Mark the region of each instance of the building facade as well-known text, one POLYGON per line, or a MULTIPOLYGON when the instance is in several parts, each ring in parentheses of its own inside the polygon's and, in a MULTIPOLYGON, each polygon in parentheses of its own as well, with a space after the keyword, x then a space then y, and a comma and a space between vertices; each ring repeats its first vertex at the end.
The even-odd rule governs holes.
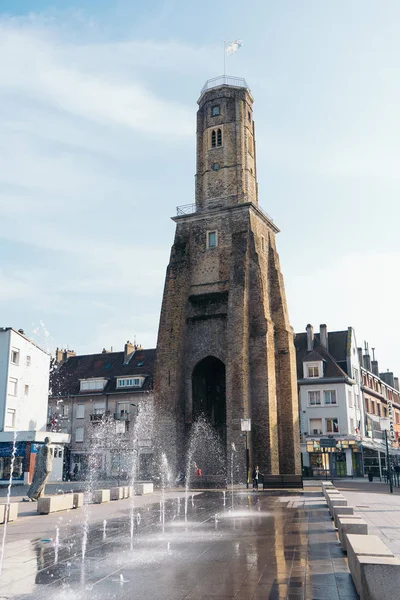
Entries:
POLYGON ((64 478, 83 478, 88 476, 89 468, 94 465, 100 476, 123 479, 131 476, 133 459, 137 468, 136 477, 147 479, 151 476, 154 438, 151 423, 144 423, 139 432, 134 429, 141 411, 146 410, 150 422, 152 416, 149 408, 152 402, 153 376, 155 350, 142 348, 127 342, 123 351, 78 356, 61 351, 57 355, 60 362, 52 373, 47 425, 49 431, 58 431, 70 434, 71 441, 64 464, 64 478))
POLYGON ((158 335, 155 392, 162 434, 165 440, 169 463, 176 471, 181 469, 192 424, 203 415, 218 433, 226 455, 237 449, 238 479, 244 481, 246 474, 244 440, 241 430, 242 419, 251 419, 251 430, 248 437, 251 464, 257 461, 265 474, 300 474, 299 436, 295 354, 275 236, 279 230, 271 218, 262 211, 258 202, 255 132, 252 95, 244 79, 224 77, 207 82, 198 101, 197 126, 197 159, 195 204, 177 208, 175 238, 167 271, 158 335))
POLYGON ((299 393, 299 401, 303 473, 308 476, 324 476, 330 474, 331 468, 334 476, 359 476, 363 474, 362 452, 360 443, 363 435, 365 425, 360 383, 361 374, 354 329, 350 327, 344 331, 328 332, 326 325, 321 325, 319 333, 315 334, 312 325, 307 325, 306 333, 296 334, 295 339, 299 393), (321 447, 320 440, 332 437, 338 442, 330 460, 328 453, 321 447))
MULTIPOLYGON (((9 480, 11 470, 13 446, 15 441, 15 457, 13 465, 13 481, 23 483, 30 483, 33 474, 36 454, 40 444, 44 442, 46 435, 50 356, 25 336, 23 331, 8 327, 0 329, 0 482, 9 480)), ((50 480, 61 480, 64 449, 65 443, 69 441, 69 437, 57 434, 52 438, 53 466, 50 480)))
POLYGON ((378 362, 375 358, 375 349, 372 349, 372 360, 369 351, 368 344, 365 343, 364 349, 358 348, 359 359, 361 364, 361 385, 364 409, 364 425, 365 435, 363 439, 363 447, 364 469, 365 473, 370 473, 374 476, 382 478, 386 465, 386 448, 385 435, 382 429, 382 419, 389 419, 389 425, 388 438, 391 457, 392 461, 397 463, 400 459, 399 441, 400 431, 400 403, 399 380, 390 371, 380 373, 378 362))

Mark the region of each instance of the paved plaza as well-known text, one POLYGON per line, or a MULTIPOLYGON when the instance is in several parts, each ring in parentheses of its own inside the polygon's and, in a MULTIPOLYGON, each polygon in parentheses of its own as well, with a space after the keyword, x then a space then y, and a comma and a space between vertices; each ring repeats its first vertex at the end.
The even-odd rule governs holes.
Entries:
POLYGON ((8 526, 3 569, 0 585, 0 598, 69 600, 118 598, 125 599, 177 600, 238 599, 355 600, 357 596, 327 508, 320 491, 292 492, 229 492, 210 491, 185 497, 184 491, 167 493, 163 512, 160 495, 136 498, 132 516, 130 499, 89 508, 87 548, 83 562, 82 555, 86 509, 44 516, 26 514, 8 526))
POLYGON ((376 482, 371 483, 355 481, 342 481, 336 480, 335 485, 342 493, 348 501, 348 504, 354 507, 354 512, 362 517, 368 523, 368 534, 378 535, 396 557, 400 558, 400 489, 396 487, 393 488, 393 494, 389 494, 389 487, 386 483, 376 482))

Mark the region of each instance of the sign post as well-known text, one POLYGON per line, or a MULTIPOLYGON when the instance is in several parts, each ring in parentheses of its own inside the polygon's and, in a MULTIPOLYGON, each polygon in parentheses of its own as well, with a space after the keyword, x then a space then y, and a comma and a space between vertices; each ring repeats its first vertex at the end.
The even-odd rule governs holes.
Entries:
POLYGON ((320 439, 320 447, 323 452, 328 452, 329 465, 329 469, 332 483, 333 483, 333 479, 332 458, 332 454, 335 450, 337 445, 337 440, 333 438, 324 438, 320 439))
POLYGON ((393 493, 393 489, 392 480, 390 460, 388 440, 388 431, 391 431, 391 425, 390 418, 380 418, 380 424, 381 430, 383 430, 385 434, 386 452, 386 467, 388 482, 389 480, 390 493, 393 493))
POLYGON ((241 431, 245 432, 246 452, 246 488, 250 487, 249 486, 249 458, 248 437, 248 432, 251 431, 251 419, 241 419, 241 431))

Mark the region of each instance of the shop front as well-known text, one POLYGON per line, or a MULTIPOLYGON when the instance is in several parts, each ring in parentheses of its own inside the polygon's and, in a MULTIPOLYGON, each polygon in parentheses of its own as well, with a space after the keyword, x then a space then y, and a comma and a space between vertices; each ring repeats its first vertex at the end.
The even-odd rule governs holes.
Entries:
POLYGON ((304 469, 304 476, 319 477, 359 477, 363 476, 363 465, 361 448, 356 440, 337 440, 336 447, 331 449, 325 448, 321 448, 319 440, 307 440, 306 445, 306 449, 309 466, 304 469))
POLYGON ((12 479, 14 482, 23 481, 24 477, 24 471, 26 456, 26 442, 16 442, 15 447, 14 460, 13 457, 13 452, 14 444, 11 442, 0 442, 0 482, 9 482, 12 468, 12 479))

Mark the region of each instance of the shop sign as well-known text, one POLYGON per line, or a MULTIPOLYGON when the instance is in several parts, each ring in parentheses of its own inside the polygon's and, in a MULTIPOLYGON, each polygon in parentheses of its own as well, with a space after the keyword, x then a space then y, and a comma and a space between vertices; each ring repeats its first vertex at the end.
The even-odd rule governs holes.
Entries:
POLYGON ((394 442, 395 440, 395 434, 393 418, 393 406, 391 401, 388 401, 388 415, 390 423, 389 428, 391 441, 394 442))

